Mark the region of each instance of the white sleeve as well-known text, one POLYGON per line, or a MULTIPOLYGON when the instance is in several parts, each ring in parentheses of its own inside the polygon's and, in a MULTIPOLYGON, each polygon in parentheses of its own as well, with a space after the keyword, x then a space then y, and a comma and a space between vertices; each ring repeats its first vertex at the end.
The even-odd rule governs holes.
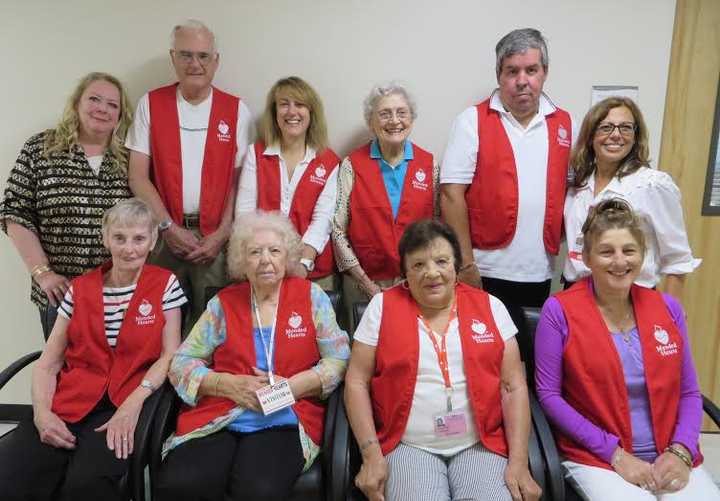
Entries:
POLYGON ((478 135, 477 110, 474 106, 466 109, 456 118, 452 125, 440 172, 440 184, 471 184, 475 171, 479 144, 478 135))
POLYGON ((236 201, 235 214, 236 219, 242 214, 255 211, 257 206, 257 165, 254 145, 248 148, 239 179, 236 201))
POLYGON ((506 341, 514 336, 518 333, 518 329, 513 322, 507 309, 503 303, 499 299, 492 295, 489 295, 492 315, 500 334, 501 338, 506 341))
POLYGON ((701 260, 693 258, 689 244, 684 222, 680 191, 668 173, 655 170, 645 191, 648 205, 647 212, 656 234, 658 246, 658 260, 661 274, 686 274, 691 272, 700 265, 701 260))
POLYGON ((147 93, 142 96, 138 102, 132 124, 128 131, 125 144, 128 149, 142 153, 151 157, 150 128, 149 95, 147 93))
POLYGON ((312 220, 307 229, 302 237, 302 241, 306 244, 312 246, 319 254, 323 251, 329 240, 332 227, 332 219, 334 215, 336 203, 337 183, 337 179, 339 168, 336 166, 328 177, 325 185, 320 195, 317 200, 312 216, 312 220))
POLYGON ((242 165, 244 159, 248 151, 250 142, 250 137, 253 129, 251 112, 243 100, 240 100, 238 108, 238 119, 236 127, 236 137, 237 151, 235 161, 235 167, 238 168, 242 165))
POLYGON ((74 308, 73 301, 73 287, 74 286, 70 285, 64 296, 63 300, 57 310, 58 315, 63 317, 68 320, 71 320, 74 308))
POLYGON ((172 309, 181 307, 183 304, 187 303, 187 299, 182 288, 177 278, 174 274, 171 274, 166 285, 163 295, 162 302, 162 308, 164 312, 172 309))
POLYGON ((379 331, 382 317, 383 305, 383 293, 375 295, 370 301, 353 336, 353 340, 358 341, 364 344, 375 347, 378 343, 379 337, 379 331))

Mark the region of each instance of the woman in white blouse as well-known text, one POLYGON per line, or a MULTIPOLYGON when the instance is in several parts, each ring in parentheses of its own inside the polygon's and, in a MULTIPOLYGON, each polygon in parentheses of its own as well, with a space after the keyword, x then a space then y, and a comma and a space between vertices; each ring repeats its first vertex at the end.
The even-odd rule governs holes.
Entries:
POLYGON ((457 271, 460 264, 460 246, 452 228, 438 221, 422 220, 408 225, 399 243, 401 271, 406 281, 373 296, 355 333, 349 368, 346 376, 345 399, 348 417, 362 455, 363 464, 354 482, 371 501, 475 499, 510 500, 538 500, 541 491, 528 472, 528 440, 530 421, 527 387, 515 335, 517 331, 506 309, 499 300, 483 291, 457 282, 457 271))
POLYGON ((279 79, 268 92, 265 109, 260 121, 259 140, 247 153, 240 177, 236 208, 236 218, 259 209, 267 211, 279 210, 292 221, 304 243, 300 270, 295 274, 314 280, 326 290, 333 288, 334 259, 329 241, 333 214, 335 209, 338 157, 327 147, 328 137, 323 105, 319 95, 307 82, 296 76, 279 79))
POLYGON ((650 168, 647 128, 641 112, 631 99, 620 97, 610 97, 594 105, 585 116, 571 159, 571 165, 574 171, 574 180, 567 194, 564 210, 565 229, 568 242, 568 253, 563 272, 566 286, 591 273, 582 260, 582 226, 590 208, 606 198, 619 197, 627 201, 639 217, 646 236, 647 250, 644 262, 636 283, 648 287, 656 287, 662 275, 666 275, 666 291, 677 298, 681 296, 685 276, 699 266, 701 260, 693 258, 684 225, 680 193, 669 174, 650 168))

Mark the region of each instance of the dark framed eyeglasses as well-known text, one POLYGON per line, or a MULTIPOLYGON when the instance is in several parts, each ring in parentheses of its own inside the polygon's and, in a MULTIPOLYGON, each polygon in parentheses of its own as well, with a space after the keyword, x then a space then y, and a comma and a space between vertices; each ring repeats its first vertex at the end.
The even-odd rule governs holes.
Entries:
POLYGON ((606 123, 599 124, 595 130, 595 134, 602 136, 608 136, 612 134, 616 128, 622 136, 629 137, 633 136, 636 131, 637 127, 636 123, 628 122, 618 124, 606 123))

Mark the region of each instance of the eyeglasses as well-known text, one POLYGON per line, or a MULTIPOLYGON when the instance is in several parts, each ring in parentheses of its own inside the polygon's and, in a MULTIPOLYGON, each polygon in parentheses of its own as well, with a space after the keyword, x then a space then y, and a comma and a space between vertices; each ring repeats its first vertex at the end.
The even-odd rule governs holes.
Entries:
POLYGON ((191 64, 196 57, 201 65, 205 66, 211 62, 215 58, 216 54, 215 53, 186 51, 182 50, 178 51, 173 50, 173 52, 176 56, 179 62, 183 64, 191 64))
POLYGON ((403 121, 408 119, 411 115, 410 111, 406 108, 401 108, 396 110, 386 109, 381 110, 377 112, 378 119, 382 122, 386 122, 392 120, 394 116, 398 120, 403 121))
POLYGON ((628 122, 619 124, 605 123, 601 124, 597 127, 595 131, 597 135, 604 136, 608 136, 612 134, 616 128, 622 136, 629 137, 633 136, 637 128, 636 124, 628 122))

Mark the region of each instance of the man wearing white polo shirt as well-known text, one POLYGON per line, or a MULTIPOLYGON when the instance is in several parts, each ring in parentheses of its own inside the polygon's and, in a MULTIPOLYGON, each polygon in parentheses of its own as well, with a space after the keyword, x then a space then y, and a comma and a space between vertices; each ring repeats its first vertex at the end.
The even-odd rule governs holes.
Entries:
POLYGON ((224 248, 229 237, 233 219, 238 169, 248 148, 248 136, 251 118, 248 108, 240 99, 213 87, 211 83, 220 62, 214 35, 202 22, 190 20, 173 28, 170 56, 178 79, 178 83, 150 91, 140 99, 132 127, 127 136, 126 145, 130 150, 129 181, 132 191, 151 206, 159 223, 162 239, 151 258, 153 263, 170 269, 176 274, 187 296, 191 298, 191 307, 183 332, 191 328, 204 309, 206 287, 220 287, 227 284, 224 248))
MULTIPOLYGON (((555 259, 560 244, 564 201, 573 128, 569 114, 556 106, 542 91, 548 69, 548 55, 545 41, 538 29, 517 29, 504 36, 496 45, 496 71, 498 87, 487 100, 462 112, 453 123, 440 174, 441 189, 440 198, 442 218, 458 232, 463 258, 459 279, 474 286, 483 288, 504 302, 516 324, 521 320, 520 306, 541 306, 549 294, 555 259)), ((523 353, 528 355, 529 339, 519 339, 523 353)))

